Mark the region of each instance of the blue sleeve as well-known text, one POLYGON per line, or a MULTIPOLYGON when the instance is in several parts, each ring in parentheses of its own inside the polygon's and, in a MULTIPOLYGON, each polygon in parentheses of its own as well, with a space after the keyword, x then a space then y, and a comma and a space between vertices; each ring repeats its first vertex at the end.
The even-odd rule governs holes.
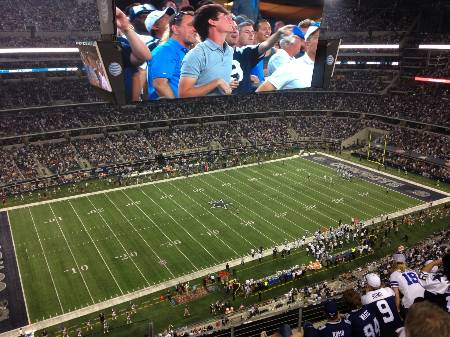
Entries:
POLYGON ((184 58, 182 62, 181 69, 181 77, 185 77, 198 78, 202 71, 205 64, 205 59, 204 54, 202 48, 196 47, 188 52, 184 58))
POLYGON ((152 81, 156 78, 171 78, 175 70, 176 66, 171 50, 168 48, 160 47, 161 49, 154 53, 151 62, 151 66, 149 70, 150 80, 152 81))
POLYGON ((264 60, 261 60, 251 71, 251 75, 256 75, 259 79, 261 83, 264 82, 265 79, 264 74, 264 60))

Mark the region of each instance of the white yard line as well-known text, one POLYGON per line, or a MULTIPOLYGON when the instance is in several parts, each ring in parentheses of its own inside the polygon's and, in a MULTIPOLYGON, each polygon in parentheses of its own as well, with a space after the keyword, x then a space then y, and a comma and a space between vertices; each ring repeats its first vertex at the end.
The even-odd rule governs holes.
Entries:
MULTIPOLYGON (((256 248, 256 246, 249 241, 237 231, 215 215, 215 214, 205 207, 200 203, 196 200, 194 199, 186 193, 180 188, 174 185, 173 183, 169 182, 169 184, 175 188, 183 194, 188 198, 194 202, 200 207, 202 208, 212 216, 215 218, 234 233, 235 235, 239 236, 242 240, 246 241, 249 245, 256 248)), ((205 194, 203 191, 200 193, 205 194)), ((188 185, 192 186, 191 184, 188 185)))
MULTIPOLYGON (((205 172, 193 174, 188 177, 184 176, 180 176, 172 178, 159 180, 140 184, 133 185, 114 188, 98 191, 75 195, 64 197, 48 200, 36 202, 28 204, 13 206, 5 208, 0 208, 0 211, 6 211, 23 208, 36 206, 68 200, 80 198, 90 196, 108 193, 141 187, 151 185, 162 183, 169 181, 174 181, 203 175, 207 175, 230 170, 234 170, 245 167, 249 167, 254 166, 259 164, 257 163, 253 163, 240 166, 221 169, 205 172)), ((294 156, 266 161, 264 162, 267 163, 276 162, 290 159, 299 158, 295 154, 294 156)))
MULTIPOLYGON (((276 244, 276 242, 264 233, 259 230, 251 224, 247 224, 247 226, 251 227, 253 230, 262 236, 263 236, 274 244, 276 244)), ((214 186, 208 183, 203 180, 200 180, 204 183, 216 190, 220 195, 224 195, 228 197, 223 191, 224 190, 220 190, 214 186)), ((234 212, 230 213, 240 220, 241 223, 244 223, 246 220, 239 216, 234 212)))
POLYGON ((76 267, 77 270, 84 284, 91 299, 94 305, 95 301, 85 280, 81 270, 73 252, 64 233, 57 217, 50 203, 49 205, 50 209, 59 228, 66 244, 73 259, 75 263, 76 267))
MULTIPOLYGON (((282 175, 281 177, 287 180, 291 183, 313 191, 313 192, 324 196, 330 198, 331 196, 313 188, 308 186, 309 183, 315 184, 320 186, 323 188, 338 194, 347 198, 349 197, 349 195, 341 192, 322 184, 315 180, 308 180, 303 184, 296 180, 290 178, 286 175, 282 175)), ((358 212, 365 215, 369 216, 369 214, 362 210, 352 205, 348 204, 341 204, 345 206, 352 208, 358 212)), ((304 176, 296 173, 292 171, 288 171, 288 175, 294 175, 295 177, 304 178, 304 176)), ((376 210, 381 211, 383 210, 358 200, 358 202, 363 203, 367 207, 375 208, 376 210)), ((320 176, 311 174, 311 176, 322 178, 320 176)), ((271 172, 277 172, 270 170, 265 170, 271 172)), ((290 186, 285 183, 281 184, 290 186)), ((293 166, 288 166, 291 167, 293 166)))
POLYGON ((383 176, 387 176, 391 178, 399 180, 407 183, 413 185, 436 192, 437 193, 445 195, 450 198, 450 193, 440 190, 409 180, 388 173, 382 172, 380 172, 375 169, 359 164, 327 154, 326 153, 318 152, 319 154, 350 164, 376 173, 383 176))
POLYGON ((103 262, 105 265, 112 278, 120 291, 121 295, 122 294, 124 293, 117 280, 113 274, 109 266, 105 260, 99 249, 87 229, 83 221, 78 214, 73 205, 71 201, 68 201, 69 204, 79 220, 83 228, 89 237, 94 246, 103 262))
MULTIPOLYGON (((366 197, 369 199, 375 200, 376 201, 387 206, 391 207, 393 205, 388 203, 374 197, 370 194, 366 197)), ((337 190, 334 189, 318 183, 322 186, 328 189, 335 191, 335 192, 345 196, 346 194, 337 190)), ((355 190, 346 186, 346 184, 339 185, 344 189, 348 190, 354 194, 355 190)), ((361 202, 367 206, 382 211, 382 210, 365 202, 359 201, 361 202)), ((331 168, 325 165, 313 162, 312 163, 313 165, 316 164, 330 170, 331 168)), ((375 190, 373 191, 366 188, 364 188, 365 191, 372 192, 372 194, 380 194, 375 190)), ((341 177, 339 177, 334 171, 333 173, 334 177, 338 179, 337 182, 341 181, 341 177)), ((330 173, 319 167, 317 167, 317 169, 323 172, 330 173)), ((294 175, 299 177, 303 177, 303 175, 295 173, 293 173, 294 175)), ((353 181, 353 183, 359 186, 364 186, 355 181, 353 181)), ((320 179, 321 177, 317 175, 311 175, 317 177, 320 179)), ((289 167, 294 167, 296 166, 292 165, 288 164, 289 167)), ((317 183, 318 182, 313 181, 313 183, 317 183)), ((309 163, 309 160, 305 162, 309 163)), ((397 200, 398 199, 394 197, 394 199, 396 199, 397 200)))
MULTIPOLYGON (((170 243, 173 243, 173 240, 159 227, 156 223, 140 206, 136 204, 136 206, 147 219, 151 221, 155 227, 157 227, 159 231, 163 234, 170 243)), ((175 249, 189 261, 194 268, 195 270, 199 270, 197 266, 184 254, 176 244, 173 244, 173 247, 175 247, 175 249)), ((123 191, 122 192, 131 202, 135 202, 123 191)))
MULTIPOLYGON (((55 283, 50 266, 48 262, 42 242, 33 216, 31 210, 31 208, 28 208, 32 221, 38 240, 39 243, 42 250, 43 256, 45 260, 46 264, 56 295, 62 312, 64 314, 65 312, 57 289, 55 283)), ((16 258, 17 260, 17 256, 16 254, 16 258)), ((11 222, 10 225, 11 227, 11 222)))
MULTIPOLYGON (((235 202, 239 204, 243 207, 248 210, 262 220, 267 223, 273 228, 275 228, 286 235, 292 239, 296 238, 294 236, 286 232, 282 229, 274 224, 270 221, 256 212, 246 206, 242 203, 232 198, 227 194, 224 192, 222 192, 223 194, 235 202)), ((232 186, 226 186, 231 189, 232 189, 241 195, 244 195, 246 198, 251 200, 270 210, 272 214, 273 213, 276 213, 269 207, 265 205, 253 198, 235 188, 231 185, 232 186)), ((213 179, 215 179, 223 184, 224 182, 220 179, 213 175, 213 179)))
MULTIPOLYGON (((360 181, 361 180, 369 184, 375 185, 384 189, 388 189, 394 192, 407 197, 413 199, 423 202, 425 202, 413 196, 408 195, 403 193, 399 191, 394 188, 382 185, 367 179, 362 179, 361 177, 360 181)), ((305 160, 308 164, 313 166, 318 165, 318 170, 321 167, 334 171, 333 168, 324 164, 309 160, 305 160)), ((402 204, 403 204, 409 207, 410 203, 396 196, 396 193, 388 197, 391 198, 402 204)), ((372 194, 376 194, 381 196, 386 197, 383 193, 377 189, 369 190, 372 194)), ((358 179, 353 179, 352 182, 356 185, 361 187, 367 190, 364 185, 359 182, 358 179)), ((374 199, 386 205, 393 206, 390 204, 375 198, 374 199)), ((381 176, 383 173, 376 172, 381 176)), ((348 188, 345 185, 344 188, 348 188)), ((323 169, 321 170, 326 172, 323 169)))
MULTIPOLYGON (((158 203, 153 200, 147 193, 141 189, 140 189, 142 193, 158 207, 179 227, 194 241, 214 260, 218 263, 221 262, 204 246, 194 237, 192 235, 187 229, 183 226, 169 213, 158 203)), ((165 193, 162 195, 166 195, 165 193)), ((159 191, 161 191, 160 188, 159 191)))
MULTIPOLYGON (((307 207, 308 205, 286 194, 281 192, 276 188, 270 186, 262 181, 256 180, 261 183, 265 186, 269 188, 291 200, 298 204, 302 205, 303 207, 307 207)), ((338 220, 339 219, 335 219, 324 213, 315 208, 312 210, 327 218, 337 224, 338 220)), ((317 203, 321 204, 328 208, 329 206, 320 201, 313 197, 305 193, 302 193, 303 195, 317 203)), ((258 172, 255 170, 251 170, 251 172, 255 172, 266 179, 277 182, 276 180, 268 176, 258 172)), ((311 222, 312 221, 317 224, 320 229, 324 225, 319 223, 318 222, 308 218, 311 222)), ((335 211, 351 218, 349 215, 339 210, 335 209, 335 211)), ((292 209, 291 210, 301 216, 306 217, 306 216, 292 209)), ((289 207, 283 204, 279 201, 272 198, 271 199, 281 204, 285 207, 289 207)), ((285 186, 290 190, 294 190, 295 193, 300 191, 293 189, 288 186, 285 186)), ((237 172, 245 176, 248 176, 241 172, 237 172)), ((239 179, 232 177, 239 181, 239 179)), ((283 182, 278 182, 281 184, 283 182)), ((244 184, 248 186, 250 185, 244 184)))
MULTIPOLYGON (((75 319, 128 302, 132 301, 159 291, 176 286, 177 284, 197 279, 206 275, 224 270, 224 263, 201 270, 172 279, 150 287, 139 290, 102 302, 55 317, 36 323, 23 327, 26 332, 39 330, 60 324, 67 321, 75 319)), ((391 219, 397 218, 405 215, 429 208, 429 204, 422 204, 410 208, 383 216, 383 220, 387 216, 391 219)), ((17 329, 0 334, 0 337, 17 337, 17 329)), ((450 196, 433 202, 433 205, 436 206, 450 202, 450 196)), ((372 220, 375 225, 382 221, 381 216, 366 220, 366 224, 372 225, 372 220)), ((241 258, 228 261, 230 268, 240 265, 241 258)), ((270 256, 274 247, 265 250, 263 256, 270 256)), ((252 259, 250 255, 244 257, 246 262, 257 259, 252 259)), ((307 240, 313 240, 312 236, 307 240)))
MULTIPOLYGON (((190 217, 198 223, 207 231, 210 229, 207 227, 196 217, 185 208, 181 205, 173 198, 171 198, 171 201, 175 203, 178 207, 185 211, 190 217)), ((236 251, 225 242, 216 234, 212 233, 214 237, 218 240, 225 246, 231 250, 235 255, 239 255, 236 251)), ((166 194, 156 185, 155 186, 161 193, 166 194)))
MULTIPOLYGON (((108 200, 128 223, 143 241, 148 248, 149 248, 159 261, 163 260, 139 232, 134 226, 131 221, 113 201, 109 197, 106 193, 105 196, 108 200)), ((129 253, 115 233, 110 226, 108 222, 104 219, 102 215, 99 214, 104 222, 116 238, 118 242, 121 246, 126 254, 130 254, 129 253)), ((145 276, 134 260, 132 256, 129 256, 130 259, 140 274, 148 285, 150 285, 150 283, 145 276)), ((164 266, 173 277, 176 277, 171 270, 166 265, 164 266)), ((95 206, 88 196, 89 200, 94 207, 95 206)))
MULTIPOLYGON (((30 321, 29 313, 28 309, 27 300, 25 292, 25 289, 23 285, 21 273, 18 259, 17 258, 17 252, 14 239, 13 232, 13 231, 9 217, 9 213, 7 211, 6 214, 7 218, 9 229, 10 227, 11 238, 13 246, 14 252, 15 262, 17 266, 19 275, 19 280, 21 285, 22 293, 24 300, 27 317, 28 321, 30 321)), ((64 313, 64 311, 61 312, 64 313)))

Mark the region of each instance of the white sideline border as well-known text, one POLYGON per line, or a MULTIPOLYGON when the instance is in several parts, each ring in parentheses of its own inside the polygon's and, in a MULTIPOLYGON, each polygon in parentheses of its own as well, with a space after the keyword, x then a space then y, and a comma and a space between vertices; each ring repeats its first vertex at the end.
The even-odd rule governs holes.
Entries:
MULTIPOLYGON (((190 281, 204 276, 211 273, 215 273, 225 269, 226 261, 221 264, 178 277, 162 283, 122 295, 118 297, 95 304, 22 327, 25 332, 30 332, 40 330, 72 320, 131 301, 174 286, 180 283, 190 281)), ((219 172, 254 166, 260 163, 253 163, 240 166, 226 168, 194 174, 188 177, 182 176, 139 184, 98 191, 72 196, 38 202, 1 209, 0 212, 52 203, 122 190, 182 179, 219 172)), ((422 188, 431 190, 447 196, 448 197, 433 201, 433 207, 450 202, 450 193, 439 190, 402 178, 386 173, 337 157, 321 152, 317 153, 367 170, 412 184, 422 188)), ((366 225, 376 224, 382 221, 388 216, 391 219, 429 208, 429 202, 423 202, 422 204, 399 211, 373 218, 365 221, 366 225)), ((262 165, 269 163, 301 158, 298 154, 293 156, 266 161, 261 163, 262 165)), ((0 334, 0 337, 17 337, 17 328, 0 334)), ((230 267, 238 266, 241 262, 241 257, 227 262, 230 267)), ((264 257, 270 255, 274 246, 262 252, 264 257)), ((247 262, 258 259, 248 255, 243 258, 247 262)), ((21 291, 25 292, 23 286, 21 291)), ((307 241, 312 240, 311 236, 307 241)))

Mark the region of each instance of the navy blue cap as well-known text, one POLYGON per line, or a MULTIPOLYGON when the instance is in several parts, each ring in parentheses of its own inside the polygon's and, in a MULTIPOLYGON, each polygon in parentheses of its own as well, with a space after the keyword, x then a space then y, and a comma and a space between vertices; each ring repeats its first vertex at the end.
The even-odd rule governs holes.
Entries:
POLYGON ((337 306, 334 300, 329 300, 325 302, 324 307, 325 311, 330 318, 332 318, 336 317, 337 313, 338 313, 337 306))

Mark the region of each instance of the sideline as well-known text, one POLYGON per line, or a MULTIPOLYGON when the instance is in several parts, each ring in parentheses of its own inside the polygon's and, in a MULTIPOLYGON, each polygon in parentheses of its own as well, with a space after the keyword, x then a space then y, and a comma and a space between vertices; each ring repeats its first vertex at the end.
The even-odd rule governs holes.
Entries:
MULTIPOLYGON (((122 295, 118 297, 95 304, 64 314, 57 316, 35 323, 23 327, 24 331, 29 332, 40 330, 88 315, 115 306, 126 303, 162 290, 175 286, 179 283, 195 280, 211 273, 215 273, 225 269, 226 261, 221 264, 178 277, 168 281, 122 295)), ((145 186, 192 177, 237 169, 247 167, 258 166, 258 162, 249 164, 194 174, 188 177, 184 176, 171 178, 134 185, 115 188, 107 190, 99 191, 73 196, 38 202, 1 209, 0 211, 5 211, 74 199, 95 195, 145 186)), ((330 157, 337 160, 375 172, 380 175, 384 175, 396 179, 427 189, 446 195, 448 197, 434 201, 432 206, 436 206, 450 202, 450 193, 439 190, 386 173, 380 172, 374 169, 321 152, 317 152, 317 154, 330 157)), ((395 218, 429 208, 429 203, 425 202, 421 204, 405 209, 366 220, 366 226, 372 225, 382 222, 387 216, 391 219, 395 218)), ((289 157, 275 159, 263 162, 261 164, 276 162, 298 158, 301 156, 294 155, 289 157)), ((17 337, 17 329, 0 334, 0 337, 17 337)), ((241 264, 241 258, 228 261, 229 267, 234 267, 241 264)), ((263 257, 271 256, 274 246, 263 251, 263 257)), ((244 256, 245 262, 257 260, 257 258, 251 258, 251 254, 244 256)), ((313 240, 313 237, 309 237, 306 241, 307 243, 313 240)), ((281 250, 284 246, 276 246, 281 250)))
MULTIPOLYGON (((181 176, 165 179, 164 179, 126 186, 119 187, 98 191, 91 192, 83 194, 79 194, 70 196, 47 200, 32 203, 21 205, 13 206, 5 208, 0 208, 0 211, 7 211, 36 206, 63 201, 81 198, 89 196, 103 194, 123 190, 135 188, 139 188, 145 186, 157 184, 165 182, 170 182, 182 179, 217 173, 232 170, 248 167, 256 166, 259 163, 252 163, 239 166, 235 166, 231 167, 204 172, 197 173, 187 176, 181 176)), ((293 156, 274 159, 267 161, 261 162, 261 165, 268 163, 279 162, 279 161, 288 160, 294 159, 300 157, 297 155, 293 155, 293 156)))

